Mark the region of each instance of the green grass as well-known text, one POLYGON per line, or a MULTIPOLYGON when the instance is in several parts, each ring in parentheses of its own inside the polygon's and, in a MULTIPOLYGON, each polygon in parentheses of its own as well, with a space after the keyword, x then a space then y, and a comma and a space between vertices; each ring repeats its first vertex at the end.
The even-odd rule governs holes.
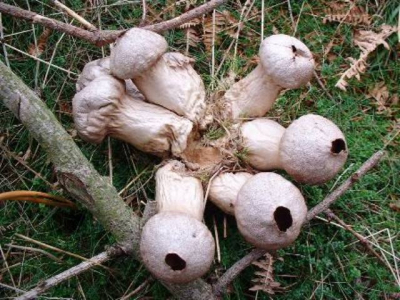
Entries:
MULTIPOLYGON (((368 59, 369 67, 359 82, 353 78, 346 93, 334 87, 340 73, 348 66, 347 57, 357 57, 359 52, 352 42, 353 30, 361 27, 347 24, 323 23, 325 3, 321 1, 291 1, 293 13, 296 22, 301 12, 295 36, 303 40, 315 55, 318 66, 317 72, 334 99, 330 99, 314 79, 309 87, 286 92, 281 96, 268 116, 276 117, 285 127, 293 120, 307 113, 316 113, 335 121, 345 134, 351 154, 344 168, 345 174, 319 187, 299 185, 310 207, 314 206, 376 151, 381 149, 400 116, 398 106, 392 106, 391 111, 380 113, 367 94, 378 82, 384 81, 391 95, 399 94, 400 68, 398 61, 399 48, 396 33, 388 39, 391 52, 380 46, 368 59), (338 57, 331 62, 323 58, 323 50, 333 38, 343 39, 343 43, 334 46, 331 51, 338 57)), ((273 297, 279 299, 384 299, 390 294, 400 291, 392 274, 362 247, 349 232, 318 218, 304 228, 299 238, 293 246, 279 251, 280 260, 275 263, 275 278, 288 290, 273 297)), ((5 202, 0 205, 0 243, 6 255, 10 271, 17 287, 28 291, 42 280, 80 263, 78 259, 49 251, 63 259, 61 264, 45 256, 14 249, 11 253, 5 244, 13 243, 17 245, 37 247, 18 238, 14 234, 19 233, 48 244, 87 257, 91 257, 113 243, 113 237, 85 210, 74 211, 26 203, 5 202)), ((387 157, 334 205, 332 210, 364 237, 378 232, 370 241, 376 244, 373 248, 380 253, 380 248, 392 254, 388 233, 396 255, 400 257, 400 215, 388 206, 400 197, 400 148, 398 137, 387 148, 387 157)), ((129 258, 123 258, 105 264, 113 269, 112 273, 100 268, 93 269, 50 290, 46 296, 79 299, 115 299, 139 286, 149 275, 143 266, 129 258)), ((74 127, 71 115, 71 100, 75 92, 76 76, 54 69, 7 48, 8 57, 12 70, 34 89, 54 112, 65 128, 72 133, 74 127)), ((161 160, 140 152, 116 139, 111 141, 114 186, 121 191, 134 177, 139 179, 122 195, 135 211, 142 211, 143 205, 139 202, 154 196, 153 168, 161 160)), ((0 105, 0 144, 21 157, 29 149, 33 152, 26 163, 50 182, 56 181, 53 167, 42 150, 23 127, 4 106, 0 105)), ((227 56, 217 76, 225 76, 231 68, 241 77, 250 72, 249 61, 257 54, 260 37, 260 14, 255 13, 250 21, 246 21, 239 39, 237 57, 233 58, 233 47, 227 55, 227 49, 232 40, 226 31, 221 33, 215 52, 216 66, 227 56)), ((41 59, 49 62, 54 52, 53 64, 78 73, 88 61, 102 57, 102 49, 107 56, 109 48, 100 49, 74 38, 53 32, 41 59)), ((216 262, 208 274, 211 282, 251 249, 238 232, 233 217, 227 217, 228 238, 222 238, 224 214, 210 203, 206 210, 206 223, 211 229, 215 218, 220 236, 221 262, 216 262)), ((107 29, 127 28, 139 24, 142 16, 141 0, 127 4, 93 9, 84 14, 86 19, 107 29)), ((0 164, 0 191, 23 190, 50 191, 46 183, 1 151, 0 164)), ((293 34, 287 3, 266 0, 264 35, 271 35, 274 29, 287 34, 293 34)), ((5 38, 5 42, 25 52, 34 40, 33 30, 31 24, 2 15, 5 35, 16 34, 5 38)), ((394 25, 398 23, 399 7, 394 0, 388 0, 377 9, 374 1, 358 1, 358 5, 368 8, 371 15, 377 13, 368 29, 378 28, 384 22, 394 25)), ((248 291, 256 268, 248 267, 233 283, 224 299, 270 299, 269 295, 248 291)), ((75 142, 103 176, 110 175, 107 140, 100 145, 90 145, 76 137, 75 142)), ((202 76, 207 87, 212 82, 210 56, 200 42, 198 47, 191 47, 188 54, 196 59, 195 68, 202 76)), ((175 29, 165 34, 171 49, 184 53, 186 45, 183 30, 175 29)), ((133 299, 147 296, 155 299, 166 299, 170 295, 160 283, 153 282, 133 299)), ((48 3, 29 1, 32 10, 65 21, 48 3)), ((0 267, 0 283, 14 285, 3 261, 0 267)), ((155 12, 160 13, 173 1, 148 1, 155 12)), ((89 1, 72 0, 64 2, 76 11, 82 10, 89 1)), ((241 11, 233 0, 219 10, 227 9, 238 19, 241 11)), ((213 128, 208 132, 210 140, 218 138, 224 132, 218 128, 213 128)), ((0 287, 0 298, 14 296, 15 292, 0 287)), ((160 15, 161 20, 173 17, 172 10, 160 15)), ((253 11, 261 10, 261 1, 255 1, 253 11)), ((39 36, 43 28, 35 24, 34 33, 39 36)), ((185 10, 183 5, 175 8, 175 16, 185 10)), ((395 268, 394 260, 387 254, 391 267, 395 268)), ((18 1, 25 9, 28 1, 18 1)), ((149 14, 148 20, 152 22, 153 14, 149 14)))

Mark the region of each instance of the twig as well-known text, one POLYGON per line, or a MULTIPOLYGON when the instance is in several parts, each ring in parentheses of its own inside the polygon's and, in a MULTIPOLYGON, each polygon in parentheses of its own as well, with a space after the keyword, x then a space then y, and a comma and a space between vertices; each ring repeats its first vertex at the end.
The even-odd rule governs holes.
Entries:
POLYGON ((60 2, 57 0, 51 0, 52 3, 63 11, 65 12, 73 18, 75 19, 88 29, 94 31, 98 29, 92 24, 86 20, 81 16, 71 9, 64 4, 60 2))
POLYGON ((97 266, 113 258, 123 254, 124 252, 121 248, 117 247, 113 247, 108 250, 97 255, 86 261, 63 272, 40 283, 33 289, 16 298, 16 300, 24 300, 35 299, 41 294, 60 283, 80 274, 85 271, 95 266, 97 266))
POLYGON ((126 300, 130 299, 135 295, 145 288, 148 284, 154 281, 155 280, 151 277, 148 278, 134 290, 128 294, 120 298, 119 300, 126 300))
POLYGON ((25 291, 15 287, 10 286, 6 284, 0 282, 0 287, 6 288, 14 291, 20 293, 25 293, 25 291))
POLYGON ((36 248, 30 247, 21 246, 17 245, 10 244, 6 244, 4 245, 10 248, 13 248, 27 251, 40 253, 45 255, 54 260, 58 262, 62 262, 62 260, 48 252, 44 250, 36 248))
POLYGON ((3 147, 0 143, 0 149, 4 151, 7 155, 11 157, 17 161, 36 176, 42 180, 45 183, 52 189, 54 190, 56 189, 53 184, 46 180, 41 174, 34 170, 21 158, 16 155, 10 151, 4 146, 3 147))
POLYGON ((221 297, 225 291, 227 287, 239 274, 241 272, 246 268, 251 265, 253 261, 257 260, 263 256, 267 251, 263 249, 254 249, 249 253, 229 268, 219 279, 217 283, 213 286, 213 291, 216 297, 221 297))
MULTIPOLYGON (((68 255, 84 261, 89 261, 90 259, 84 257, 74 253, 60 249, 58 248, 44 243, 33 239, 28 237, 21 234, 16 233, 15 235, 20 238, 28 242, 30 242, 38 245, 44 248, 68 255)), ((102 266, 104 269, 110 270, 108 267, 102 266)))
POLYGON ((6 256, 4 254, 3 250, 1 246, 1 243, 0 245, 0 252, 4 262, 6 268, 8 272, 11 279, 11 281, 14 287, 16 287, 13 277, 8 264, 6 256))
MULTIPOLYGON (((90 31, 43 16, 33 12, 0 2, 0 13, 4 13, 12 16, 18 18, 42 25, 57 31, 63 32, 67 34, 87 41, 99 47, 109 44, 115 41, 115 40, 127 30, 100 30, 90 31)), ((211 11, 228 0, 212 0, 173 19, 156 24, 143 27, 143 29, 149 30, 160 33, 177 27, 187 22, 211 11)))
POLYGON ((354 230, 347 224, 329 209, 327 209, 324 213, 331 219, 333 219, 345 229, 355 236, 368 251, 376 257, 377 257, 380 262, 386 267, 388 267, 387 263, 383 260, 381 256, 371 247, 369 243, 365 238, 365 237, 360 234, 354 230))
POLYGON ((321 213, 328 209, 331 204, 332 204, 349 189, 364 175, 375 166, 376 166, 385 153, 383 150, 377 152, 368 159, 355 173, 339 186, 336 190, 331 193, 321 202, 310 210, 307 215, 306 220, 308 222, 316 216, 321 213))

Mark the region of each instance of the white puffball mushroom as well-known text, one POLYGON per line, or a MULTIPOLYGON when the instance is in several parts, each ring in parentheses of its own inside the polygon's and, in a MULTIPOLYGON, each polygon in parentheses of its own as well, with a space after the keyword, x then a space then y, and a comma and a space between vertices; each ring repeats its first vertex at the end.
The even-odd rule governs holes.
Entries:
MULTIPOLYGON (((98 77, 106 75, 111 75, 110 66, 110 57, 106 57, 104 58, 95 60, 90 62, 85 65, 83 69, 78 78, 76 85, 76 91, 78 92, 87 86, 91 82, 98 77)), ((138 100, 145 101, 144 97, 133 83, 131 79, 125 80, 126 89, 126 93, 131 96, 138 100)))
POLYGON ((171 283, 187 283, 200 277, 208 271, 213 261, 215 250, 214 240, 208 228, 201 222, 204 210, 204 204, 202 184, 199 179, 187 175, 184 165, 177 161, 171 161, 156 172, 156 200, 159 212, 149 220, 143 228, 140 245, 140 252, 143 262, 148 270, 159 279, 171 283))
POLYGON ((255 175, 246 182, 240 190, 238 194, 235 209, 235 215, 239 230, 243 236, 248 242, 257 247, 268 250, 276 250, 288 246, 293 243, 298 236, 307 214, 307 209, 304 198, 295 185, 278 174, 272 173, 260 173, 255 175))
POLYGON ((341 130, 331 121, 321 116, 312 114, 308 114, 294 121, 286 130, 281 140, 280 147, 280 157, 282 166, 296 181, 311 184, 321 184, 331 179, 341 170, 347 159, 348 155, 348 150, 345 138, 341 130))
POLYGON ((320 184, 326 182, 331 179, 341 170, 347 159, 348 153, 346 141, 344 136, 340 129, 332 122, 324 117, 312 114, 308 114, 297 119, 286 129, 274 121, 265 119, 258 119, 243 123, 240 128, 243 147, 249 150, 245 160, 253 167, 258 170, 264 171, 276 169, 283 169, 297 181, 309 184, 320 184))
POLYGON ((122 140, 131 144, 140 150, 160 156, 167 156, 171 153, 177 156, 186 149, 188 137, 192 131, 193 125, 189 120, 178 116, 167 110, 158 106, 138 100, 126 94, 124 82, 113 77, 105 75, 95 79, 73 97, 73 114, 76 127, 79 134, 84 140, 94 143, 100 143, 108 135, 122 140))
POLYGON ((230 117, 234 119, 242 116, 247 117, 260 117, 265 115, 270 109, 277 98, 281 90, 288 89, 298 88, 304 85, 311 80, 315 65, 312 54, 305 44, 293 37, 287 35, 279 34, 270 36, 262 42, 259 53, 260 59, 260 63, 251 73, 241 80, 236 83, 225 93, 224 98, 230 112, 230 117))
POLYGON ((205 98, 205 88, 201 78, 192 67, 194 60, 179 53, 174 52, 166 53, 167 47, 167 42, 163 37, 153 32, 137 28, 128 31, 116 41, 116 45, 111 51, 111 71, 113 75, 121 79, 132 79, 135 84, 148 101, 166 108, 197 123, 201 122, 204 116, 206 107, 205 98))
POLYGON ((246 122, 241 125, 240 130, 241 136, 243 140, 243 145, 247 150, 246 160, 252 167, 263 171, 281 168, 279 149, 281 139, 286 129, 278 123, 274 121, 266 119, 257 119, 252 121, 246 122))
POLYGON ((262 43, 260 49, 260 61, 264 68, 267 76, 268 76, 278 85, 286 89, 294 89, 303 86, 309 82, 313 75, 315 64, 312 54, 306 45, 302 42, 294 37, 282 34, 277 34, 266 38, 262 43))
POLYGON ((220 174, 212 180, 210 186, 209 195, 209 199, 222 210, 226 213, 234 215, 234 210, 238 193, 241 188, 245 183, 249 179, 254 175, 244 172, 239 172, 237 173, 224 173, 220 174))
POLYGON ((202 79, 193 68, 194 60, 177 52, 168 52, 163 55, 155 65, 146 72, 135 78, 133 80, 139 89, 150 102, 157 104, 175 112, 179 115, 183 116, 194 122, 199 122, 204 115, 206 107, 205 98, 205 88, 202 79))
POLYGON ((154 32, 138 28, 132 28, 124 33, 123 35, 118 38, 114 47, 112 48, 110 58, 111 58, 110 67, 113 75, 121 79, 131 79, 139 76, 153 66, 166 51, 168 47, 166 40, 160 35, 154 32))

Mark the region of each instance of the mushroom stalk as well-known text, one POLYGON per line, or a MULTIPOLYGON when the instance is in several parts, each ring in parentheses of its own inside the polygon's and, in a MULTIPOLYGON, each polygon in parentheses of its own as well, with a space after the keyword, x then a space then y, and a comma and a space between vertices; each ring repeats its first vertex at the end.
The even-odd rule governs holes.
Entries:
POLYGON ((283 88, 274 83, 269 76, 265 75, 265 69, 259 64, 253 71, 244 78, 236 83, 225 93, 224 98, 228 105, 227 110, 231 113, 231 118, 236 119, 242 117, 261 117, 271 108, 283 88))
POLYGON ((138 100, 126 94, 125 87, 123 82, 111 76, 106 75, 97 78, 90 82, 87 86, 77 93, 73 99, 73 112, 75 124, 78 132, 84 140, 95 143, 100 143, 108 135, 122 140, 131 144, 140 150, 160 156, 167 156, 171 153, 174 155, 178 155, 184 151, 187 145, 187 141, 193 126, 192 122, 158 106, 138 100))
POLYGON ((156 173, 156 200, 159 213, 160 212, 177 212, 184 213, 200 221, 203 219, 204 205, 204 201, 203 188, 200 180, 194 177, 189 176, 186 174, 186 170, 184 164, 177 161, 171 161, 156 173))
POLYGON ((215 243, 209 230, 201 221, 203 217, 204 207, 202 184, 199 179, 188 175, 184 165, 177 161, 171 161, 156 172, 156 199, 159 212, 149 220, 145 225, 142 232, 140 247, 140 251, 144 264, 153 275, 161 280, 173 283, 187 283, 200 277, 208 271, 213 260, 215 249, 215 243))
POLYGON ((270 36, 262 42, 259 53, 260 59, 259 65, 248 76, 234 84, 225 94, 224 99, 228 110, 228 118, 236 119, 240 117, 262 117, 270 109, 277 98, 281 90, 288 89, 298 88, 305 85, 312 78, 314 69, 314 61, 311 53, 307 46, 297 39, 293 37, 281 34, 270 36))

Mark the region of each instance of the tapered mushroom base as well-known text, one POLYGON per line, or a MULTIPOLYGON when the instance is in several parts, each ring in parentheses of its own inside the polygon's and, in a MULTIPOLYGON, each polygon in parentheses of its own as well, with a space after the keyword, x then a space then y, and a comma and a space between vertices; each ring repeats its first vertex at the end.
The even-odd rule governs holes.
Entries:
POLYGON ((207 227, 201 222, 182 213, 170 212, 164 212, 156 215, 147 222, 143 229, 140 246, 140 251, 143 262, 149 271, 156 277, 161 280, 172 283, 186 283, 194 280, 205 274, 209 269, 213 260, 215 250, 215 246, 213 238, 207 227))

